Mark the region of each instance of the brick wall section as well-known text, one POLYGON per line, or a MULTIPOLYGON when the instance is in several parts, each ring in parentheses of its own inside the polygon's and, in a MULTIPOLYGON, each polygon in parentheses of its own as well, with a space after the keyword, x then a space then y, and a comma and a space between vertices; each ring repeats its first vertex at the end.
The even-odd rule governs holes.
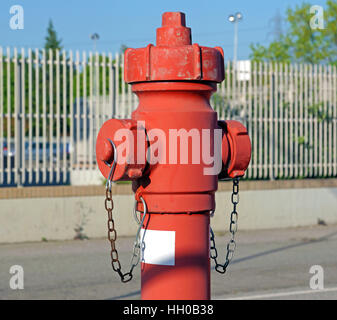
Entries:
MULTIPOLYGON (((47 198, 89 196, 100 196, 105 194, 105 186, 45 186, 43 187, 8 188, 0 188, 0 199, 31 198, 47 198)), ((263 181, 242 181, 240 185, 240 191, 257 190, 262 190, 285 189, 297 188, 301 189, 306 188, 318 188, 323 187, 328 188, 337 187, 337 179, 305 179, 301 180, 285 180, 263 181)), ((131 184, 118 184, 113 186, 112 190, 112 194, 117 195, 125 195, 132 194, 131 184)), ((232 185, 230 181, 225 182, 219 182, 218 191, 232 191, 232 185)))

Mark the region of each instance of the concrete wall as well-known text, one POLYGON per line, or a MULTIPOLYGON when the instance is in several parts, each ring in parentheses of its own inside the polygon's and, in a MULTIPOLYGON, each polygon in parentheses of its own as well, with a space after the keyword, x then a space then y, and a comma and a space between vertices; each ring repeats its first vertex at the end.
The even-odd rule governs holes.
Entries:
MULTIPOLYGON (((0 189, 0 243, 49 240, 60 240, 73 239, 76 233, 74 229, 79 224, 83 226, 84 234, 90 238, 107 236, 107 215, 104 208, 104 186, 92 186, 90 187, 64 187, 14 188, 0 189)), ((244 181, 240 182, 239 225, 240 230, 249 229, 280 228, 315 225, 319 218, 329 224, 337 224, 337 179, 328 179, 324 180, 313 180, 253 182, 244 181)), ((114 214, 118 235, 123 236, 135 235, 137 225, 133 219, 133 213, 134 199, 130 185, 116 185, 113 189, 113 196, 115 205, 114 214)), ((230 199, 231 195, 231 183, 221 183, 216 194, 217 209, 211 222, 214 230, 220 232, 228 230, 231 207, 230 199)))

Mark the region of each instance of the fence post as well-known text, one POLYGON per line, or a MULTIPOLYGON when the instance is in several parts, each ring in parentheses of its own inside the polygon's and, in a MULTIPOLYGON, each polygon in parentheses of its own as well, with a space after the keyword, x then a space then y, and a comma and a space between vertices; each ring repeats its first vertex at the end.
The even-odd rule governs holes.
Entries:
POLYGON ((112 110, 113 118, 117 117, 116 116, 117 104, 116 84, 115 78, 116 76, 116 69, 115 65, 112 65, 111 68, 112 69, 111 78, 109 81, 110 81, 113 94, 112 99, 112 110))
POLYGON ((16 137, 17 139, 15 142, 16 146, 15 153, 15 157, 17 157, 16 165, 19 166, 16 168, 17 174, 17 187, 21 187, 23 186, 22 181, 22 174, 23 162, 22 155, 24 155, 23 145, 24 143, 23 139, 21 139, 22 135, 22 120, 23 122, 22 115, 23 108, 22 101, 22 94, 23 96, 22 87, 22 63, 21 61, 17 61, 18 71, 18 80, 17 84, 18 88, 17 90, 18 94, 17 98, 18 106, 17 115, 16 113, 17 121, 17 125, 16 130, 18 130, 16 137))

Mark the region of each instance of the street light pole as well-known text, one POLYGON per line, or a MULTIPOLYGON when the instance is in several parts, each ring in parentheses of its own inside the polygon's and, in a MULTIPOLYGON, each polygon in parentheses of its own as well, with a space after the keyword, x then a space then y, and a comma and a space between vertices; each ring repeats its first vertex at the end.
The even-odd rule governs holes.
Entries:
POLYGON ((238 38, 238 23, 243 17, 241 13, 239 12, 238 12, 234 15, 231 14, 228 18, 229 22, 234 23, 234 42, 233 57, 233 61, 234 67, 236 67, 237 57, 238 38))
POLYGON ((90 35, 90 39, 93 40, 94 46, 94 52, 96 52, 96 42, 99 38, 99 35, 96 33, 94 33, 90 35))
POLYGON ((237 57, 237 53, 238 37, 238 21, 236 20, 234 24, 234 50, 233 57, 234 63, 236 66, 237 57))
MULTIPOLYGON (((93 94, 95 98, 94 97, 95 103, 97 98, 98 95, 96 91, 96 86, 97 88, 96 81, 96 70, 95 66, 98 61, 95 61, 95 63, 93 67, 93 94)), ((93 54, 94 56, 93 61, 95 58, 96 46, 96 42, 99 38, 99 35, 96 33, 94 33, 90 35, 90 39, 93 40, 94 45, 94 49, 93 54)))

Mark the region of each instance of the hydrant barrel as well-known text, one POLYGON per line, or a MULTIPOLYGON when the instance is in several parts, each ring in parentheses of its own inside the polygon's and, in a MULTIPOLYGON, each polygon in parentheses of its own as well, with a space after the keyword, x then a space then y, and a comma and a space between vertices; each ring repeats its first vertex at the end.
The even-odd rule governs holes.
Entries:
MULTIPOLYGON (((209 248, 209 212, 201 212, 201 213, 189 215, 185 213, 167 214, 152 214, 145 224, 150 233, 150 238, 153 232, 164 232, 163 239, 167 242, 161 244, 161 250, 166 250, 166 255, 164 255, 161 264, 157 264, 158 261, 153 261, 154 257, 150 257, 152 263, 142 263, 141 268, 141 298, 147 300, 157 299, 164 300, 182 300, 186 299, 195 300, 210 300, 210 271, 209 248), (174 235, 175 244, 171 242, 173 237, 169 237, 170 233, 174 235), (174 244, 174 255, 170 248, 174 244)), ((145 255, 145 261, 149 258, 145 255)))

